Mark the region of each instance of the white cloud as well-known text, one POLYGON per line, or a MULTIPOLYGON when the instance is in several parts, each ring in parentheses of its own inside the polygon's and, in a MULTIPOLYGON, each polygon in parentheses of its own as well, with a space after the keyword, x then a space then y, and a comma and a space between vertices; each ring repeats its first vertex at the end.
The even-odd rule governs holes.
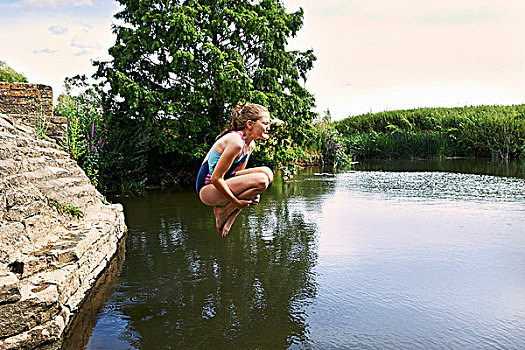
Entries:
POLYGON ((74 54, 74 56, 83 56, 89 54, 90 52, 85 49, 83 49, 79 51, 74 54))
POLYGON ((22 0, 22 4, 29 5, 35 7, 58 7, 59 5, 58 3, 63 1, 57 0, 22 0))
POLYGON ((93 6, 93 4, 91 0, 78 0, 73 3, 73 6, 79 7, 86 6, 93 6))
POLYGON ((48 30, 54 35, 62 35, 68 32, 68 29, 65 27, 60 26, 62 25, 53 25, 48 28, 48 30))
POLYGON ((87 32, 91 31, 94 27, 94 26, 88 23, 83 22, 79 23, 82 25, 82 29, 81 30, 87 33, 87 32))
POLYGON ((83 49, 100 49, 101 45, 97 42, 89 38, 77 36, 75 36, 72 41, 71 43, 71 47, 73 47, 83 49))
POLYGON ((437 12, 432 12, 414 16, 413 19, 414 21, 424 23, 433 23, 450 24, 459 23, 474 22, 481 21, 489 19, 495 19, 499 17, 505 15, 501 12, 488 11, 484 9, 465 9, 461 10, 450 11, 444 10, 437 12))
POLYGON ((57 50, 53 50, 48 48, 41 50, 35 50, 34 49, 33 54, 37 55, 48 54, 53 54, 57 52, 57 50))
POLYGON ((27 5, 34 7, 45 8, 70 7, 82 7, 89 6, 89 7, 93 6, 92 0, 78 0, 74 1, 68 0, 22 0, 22 4, 27 5))

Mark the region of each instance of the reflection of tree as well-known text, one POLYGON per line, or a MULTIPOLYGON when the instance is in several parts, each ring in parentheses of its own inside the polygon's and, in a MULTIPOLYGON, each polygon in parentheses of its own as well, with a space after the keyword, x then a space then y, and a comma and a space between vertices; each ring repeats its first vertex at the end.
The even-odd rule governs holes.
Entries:
POLYGON ((395 171, 410 172, 414 171, 447 172, 471 174, 490 175, 508 177, 512 177, 525 178, 525 166, 523 161, 514 161, 492 160, 481 158, 476 158, 472 159, 442 159, 420 160, 410 160, 406 159, 396 160, 365 160, 351 167, 356 170, 389 171, 395 171))
POLYGON ((114 296, 117 306, 129 319, 130 333, 139 335, 128 339, 129 343, 143 349, 212 347, 259 348, 284 348, 307 339, 305 307, 316 295, 315 277, 311 271, 316 262, 316 225, 308 221, 309 212, 320 206, 319 194, 326 190, 327 182, 318 181, 310 183, 311 191, 302 196, 301 183, 275 184, 263 196, 263 201, 259 206, 247 209, 238 219, 228 237, 224 240, 216 233, 211 209, 202 205, 192 193, 156 194, 127 201, 125 205, 129 231, 126 259, 121 278, 125 281, 118 289, 114 296))

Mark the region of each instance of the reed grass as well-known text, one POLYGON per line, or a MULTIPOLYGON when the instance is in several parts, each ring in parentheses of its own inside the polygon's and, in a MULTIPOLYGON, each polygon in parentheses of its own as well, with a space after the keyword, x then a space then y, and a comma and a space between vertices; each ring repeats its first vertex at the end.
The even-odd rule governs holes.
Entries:
POLYGON ((454 108, 425 108, 382 112, 373 114, 369 113, 334 122, 333 126, 343 135, 346 149, 354 159, 363 158, 431 158, 447 156, 494 157, 503 159, 516 158, 525 158, 525 105, 514 105, 512 106, 485 106, 454 108))

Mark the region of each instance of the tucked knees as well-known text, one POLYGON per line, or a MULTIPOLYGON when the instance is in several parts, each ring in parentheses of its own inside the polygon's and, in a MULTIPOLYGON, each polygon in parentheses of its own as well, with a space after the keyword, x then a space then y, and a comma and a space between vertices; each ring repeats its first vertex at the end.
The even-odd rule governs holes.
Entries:
POLYGON ((258 190, 263 191, 267 189, 270 184, 273 180, 273 172, 270 168, 266 167, 262 166, 264 167, 259 167, 257 168, 258 172, 256 173, 257 175, 256 182, 258 190))
POLYGON ((254 174, 254 185, 257 189, 257 190, 261 192, 265 190, 266 190, 270 183, 270 181, 269 176, 265 173, 261 172, 261 173, 254 174))
POLYGON ((274 178, 273 172, 270 168, 266 167, 261 167, 261 170, 267 175, 269 183, 271 183, 273 180, 273 176, 274 178))
MULTIPOLYGON (((267 167, 257 167, 239 171, 236 176, 233 177, 226 180, 227 184, 233 193, 240 198, 248 196, 250 198, 266 190, 274 178, 272 170, 267 167)), ((227 200, 224 195, 220 193, 214 185, 205 185, 200 192, 200 197, 203 202, 208 205, 217 205, 227 200)))
POLYGON ((265 166, 261 166, 261 167, 253 168, 259 173, 265 174, 268 180, 268 184, 272 182, 274 177, 273 172, 270 168, 265 166))

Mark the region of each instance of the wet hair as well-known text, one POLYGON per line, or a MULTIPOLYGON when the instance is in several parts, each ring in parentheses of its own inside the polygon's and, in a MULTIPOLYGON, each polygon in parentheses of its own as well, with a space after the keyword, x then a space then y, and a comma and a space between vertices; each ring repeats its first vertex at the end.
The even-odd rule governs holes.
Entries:
POLYGON ((251 120, 255 122, 261 118, 261 114, 265 112, 269 112, 267 108, 258 104, 248 103, 246 104, 242 104, 236 105, 232 111, 230 116, 230 120, 227 128, 221 132, 221 134, 216 138, 219 138, 231 131, 242 131, 246 126, 247 121, 251 120))

